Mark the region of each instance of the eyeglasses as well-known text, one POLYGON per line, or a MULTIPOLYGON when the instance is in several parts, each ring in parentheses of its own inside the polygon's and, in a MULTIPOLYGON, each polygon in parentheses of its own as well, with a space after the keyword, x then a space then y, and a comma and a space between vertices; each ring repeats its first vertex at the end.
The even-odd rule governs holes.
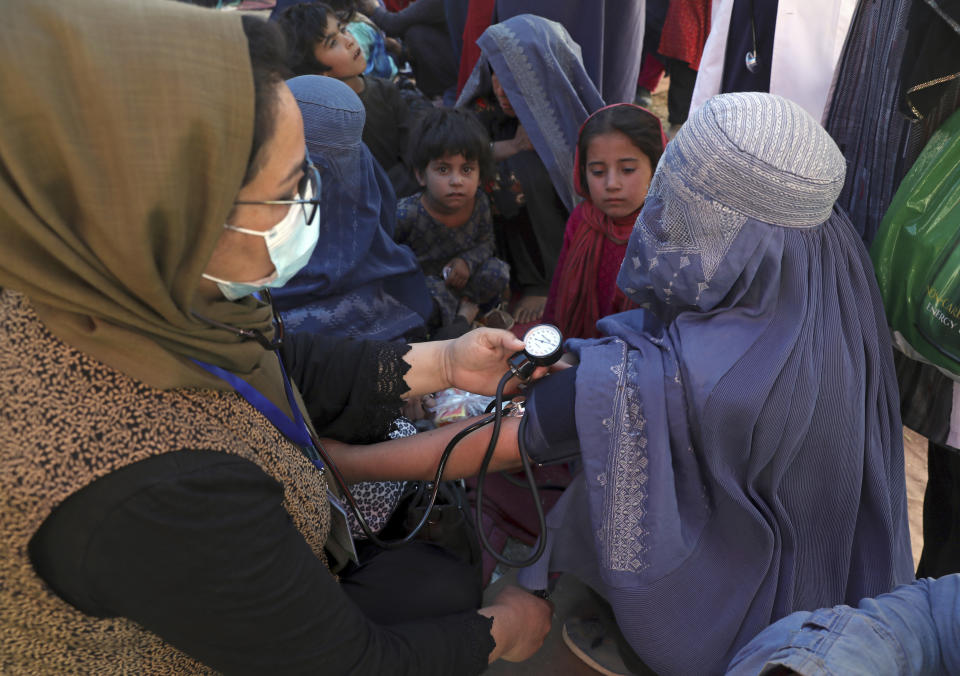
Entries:
POLYGON ((278 200, 262 200, 256 201, 236 200, 234 204, 254 205, 258 204, 271 205, 292 205, 299 204, 303 210, 306 224, 312 224, 320 204, 321 197, 322 181, 318 168, 307 157, 304 161, 303 175, 297 186, 297 193, 300 199, 278 200), (302 197, 308 193, 312 196, 306 200, 302 197))

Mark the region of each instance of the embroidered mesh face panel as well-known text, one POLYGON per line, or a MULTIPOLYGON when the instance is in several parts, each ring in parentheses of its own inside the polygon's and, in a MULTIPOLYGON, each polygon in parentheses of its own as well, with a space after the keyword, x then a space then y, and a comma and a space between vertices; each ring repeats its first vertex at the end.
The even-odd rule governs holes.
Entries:
POLYGON ((782 227, 811 228, 827 221, 846 174, 844 160, 828 134, 804 110, 786 99, 766 94, 748 93, 715 96, 685 124, 678 135, 667 147, 651 183, 644 208, 638 218, 618 281, 626 294, 644 307, 658 302, 677 307, 692 306, 707 310, 724 296, 751 255, 759 249, 768 236, 764 231, 782 227), (740 243, 734 246, 748 222, 753 224, 740 243))

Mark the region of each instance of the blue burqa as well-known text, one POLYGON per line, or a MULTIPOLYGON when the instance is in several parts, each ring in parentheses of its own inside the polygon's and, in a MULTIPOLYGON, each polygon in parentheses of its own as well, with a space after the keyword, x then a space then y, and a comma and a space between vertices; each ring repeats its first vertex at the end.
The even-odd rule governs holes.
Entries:
POLYGON ((579 129, 589 115, 604 105, 603 100, 584 69, 579 46, 572 40, 562 25, 537 16, 521 15, 489 27, 477 41, 482 54, 465 85, 457 105, 466 105, 478 96, 492 92, 491 69, 495 72, 534 148, 547 170, 557 194, 570 212, 579 201, 573 186, 573 161, 579 129))
POLYGON ((605 318, 597 325, 607 337, 569 344, 581 360, 576 383, 576 418, 584 469, 550 515, 550 559, 521 578, 529 588, 543 587, 546 567, 575 573, 610 601, 622 631, 639 657, 660 674, 720 674, 737 650, 770 623, 797 610, 811 610, 880 594, 912 579, 898 395, 886 323, 868 255, 845 215, 832 207, 844 181, 845 161, 827 133, 798 105, 769 94, 745 93, 716 96, 689 120, 665 150, 629 243, 618 284, 641 308, 605 318))
MULTIPOLYGON (((582 50, 582 59, 587 72, 607 103, 634 102, 641 62, 645 24, 645 0, 496 0, 496 17, 501 22, 523 13, 541 16, 562 24, 582 50)), ((655 52, 658 45, 651 45, 651 51, 655 52)))
POLYGON ((421 331, 432 310, 432 302, 414 253, 407 247, 395 243, 392 238, 396 215, 396 197, 385 173, 360 139, 366 115, 361 101, 347 85, 330 77, 305 75, 287 81, 303 116, 308 153, 322 174, 323 188, 319 224, 319 242, 310 261, 288 284, 272 293, 288 329, 378 340, 394 340, 411 331, 421 331))

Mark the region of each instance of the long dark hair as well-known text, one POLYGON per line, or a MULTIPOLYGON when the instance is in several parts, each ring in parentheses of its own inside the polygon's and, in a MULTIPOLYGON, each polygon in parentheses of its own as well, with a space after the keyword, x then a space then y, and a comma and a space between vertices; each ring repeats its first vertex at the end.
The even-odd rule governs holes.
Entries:
POLYGON ((651 170, 655 170, 664 149, 661 123, 653 113, 631 104, 619 104, 602 109, 591 117, 585 124, 578 139, 578 147, 580 186, 583 194, 588 195, 586 164, 587 160, 587 149, 591 140, 604 134, 614 131, 622 133, 640 150, 650 159, 651 170))
POLYGON ((342 18, 331 6, 318 2, 303 2, 286 7, 277 17, 276 22, 281 29, 287 42, 287 64, 295 75, 322 74, 331 68, 317 60, 314 51, 316 45, 324 36, 329 20, 333 19, 335 24, 343 22, 342 18))

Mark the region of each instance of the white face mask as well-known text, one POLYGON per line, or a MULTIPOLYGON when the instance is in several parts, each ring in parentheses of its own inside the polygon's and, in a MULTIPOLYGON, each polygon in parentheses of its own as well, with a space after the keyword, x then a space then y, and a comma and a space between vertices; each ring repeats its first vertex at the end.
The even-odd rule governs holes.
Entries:
MULTIPOLYGON (((204 273, 202 277, 216 283, 220 290, 227 299, 233 301, 250 295, 264 288, 274 288, 281 287, 285 284, 308 263, 319 238, 319 227, 313 227, 319 218, 319 209, 315 209, 311 223, 306 221, 304 205, 292 204, 285 217, 269 230, 261 232, 225 224, 224 228, 245 234, 259 236, 265 239, 269 256, 275 268, 273 273, 261 279, 248 282, 235 282, 219 279, 204 273)), ((308 186, 301 198, 305 200, 313 199, 312 189, 308 186)))

